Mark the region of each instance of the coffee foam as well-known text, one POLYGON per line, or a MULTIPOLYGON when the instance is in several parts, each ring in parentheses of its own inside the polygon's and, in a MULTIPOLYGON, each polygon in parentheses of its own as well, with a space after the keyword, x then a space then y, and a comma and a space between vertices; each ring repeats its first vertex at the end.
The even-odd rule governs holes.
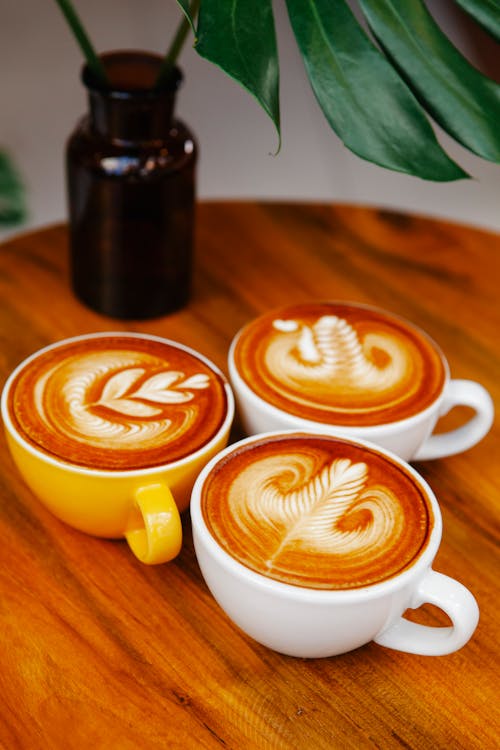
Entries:
POLYGON ((416 560, 426 545, 432 526, 432 510, 424 493, 405 470, 380 453, 344 440, 299 434, 284 437, 264 438, 244 445, 222 459, 209 474, 202 491, 202 511, 209 530, 226 552, 251 570, 285 583, 319 589, 348 589, 368 586, 390 578, 402 572, 416 560))
POLYGON ((16 377, 10 391, 9 408, 12 420, 21 435, 32 444, 51 455, 74 464, 101 469, 116 469, 143 468, 181 459, 200 448, 214 436, 223 422, 227 406, 223 380, 201 360, 184 350, 163 342, 144 338, 111 336, 74 340, 43 352, 24 367, 16 377))
POLYGON ((441 353, 425 334, 404 321, 372 308, 338 303, 322 303, 288 307, 264 315, 251 322, 240 334, 234 350, 234 360, 241 377, 256 394, 269 403, 298 417, 324 423, 358 426, 368 426, 397 421, 421 412, 437 399, 443 389, 446 373, 441 353))

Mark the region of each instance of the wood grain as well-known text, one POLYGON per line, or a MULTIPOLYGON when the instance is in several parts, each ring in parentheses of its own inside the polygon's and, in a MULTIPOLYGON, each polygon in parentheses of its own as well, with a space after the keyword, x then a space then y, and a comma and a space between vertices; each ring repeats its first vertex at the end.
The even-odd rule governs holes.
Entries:
MULTIPOLYGON (((498 657, 498 461, 500 438, 497 423, 486 440, 465 454, 416 466, 436 491, 443 510, 444 537, 435 568, 460 580, 476 594, 482 614, 478 630, 466 648, 448 657, 415 657, 370 644, 350 654, 320 661, 284 657, 251 641, 232 625, 210 596, 195 562, 188 516, 183 519, 186 540, 180 557, 171 564, 150 568, 136 562, 125 543, 95 539, 68 528, 45 511, 20 480, 0 436, 0 746, 8 750, 102 748, 123 750, 280 748, 298 750, 392 748, 485 750, 498 747, 500 722, 495 664, 498 657)), ((203 203, 198 206, 196 266, 192 300, 187 308, 166 318, 128 324, 94 314, 74 299, 68 284, 66 229, 61 225, 18 237, 0 247, 0 385, 18 362, 37 348, 67 336, 102 330, 144 331, 173 338, 202 351, 225 371, 228 343, 242 324, 272 306, 311 299, 345 299, 375 304, 407 317, 427 330, 446 352, 454 376, 480 380, 498 401, 500 237, 477 229, 399 213, 359 207, 257 203, 203 203)), ((419 621, 446 624, 443 614, 430 607, 414 616, 419 621)))

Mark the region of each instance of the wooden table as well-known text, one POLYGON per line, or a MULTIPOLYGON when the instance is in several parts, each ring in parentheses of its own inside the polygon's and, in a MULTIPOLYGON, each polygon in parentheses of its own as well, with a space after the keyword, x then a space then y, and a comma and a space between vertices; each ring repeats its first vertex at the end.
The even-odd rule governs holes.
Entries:
MULTIPOLYGON (((462 455, 417 466, 441 500, 445 532, 435 568, 462 581, 476 596, 482 613, 479 627, 468 646, 447 657, 419 657, 369 645, 346 655, 324 660, 304 660, 281 656, 253 642, 235 628, 214 602, 201 577, 193 551, 189 518, 184 518, 185 542, 181 555, 171 564, 149 568, 136 561, 124 542, 95 539, 68 528, 44 510, 20 479, 0 437, 0 745, 8 750, 102 748, 108 750, 289 748, 295 750, 390 748, 487 750, 498 746, 500 730, 495 662, 500 640, 497 577, 499 426, 479 445, 462 455)), ((275 305, 315 298, 349 299, 374 304, 406 316, 427 330, 445 350, 454 376, 480 380, 497 400, 500 394, 498 337, 500 330, 500 237, 463 226, 380 210, 351 206, 254 203, 201 203, 198 213, 196 273, 192 301, 185 310, 165 318, 128 324, 97 315, 74 300, 67 281, 67 233, 60 225, 15 238, 0 248, 0 382, 24 356, 56 339, 91 331, 124 329, 164 335, 199 349, 225 370, 227 345, 239 327, 255 315, 275 305)), ((429 606, 417 620, 445 625, 446 617, 429 606)))

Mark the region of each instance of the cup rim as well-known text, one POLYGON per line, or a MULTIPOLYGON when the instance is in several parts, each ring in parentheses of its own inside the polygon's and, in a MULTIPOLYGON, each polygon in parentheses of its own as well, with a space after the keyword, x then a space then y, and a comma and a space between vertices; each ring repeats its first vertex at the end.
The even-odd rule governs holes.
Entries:
POLYGON ((374 305, 335 299, 333 300, 315 300, 310 302, 296 303, 306 305, 335 304, 364 309, 378 312, 400 321, 415 330, 429 342, 437 353, 442 363, 444 371, 444 377, 442 387, 433 402, 424 409, 406 417, 394 421, 369 425, 344 425, 331 422, 322 422, 298 416, 267 401, 255 392, 240 373, 236 363, 234 353, 239 340, 247 329, 257 320, 264 315, 282 310, 288 306, 284 305, 269 310, 251 319, 238 330, 231 341, 227 357, 229 375, 232 385, 241 389, 246 397, 252 400, 259 406, 269 411, 272 416, 289 422, 291 427, 298 426, 306 429, 329 430, 338 430, 343 432, 347 435, 361 435, 369 440, 371 435, 378 434, 382 431, 387 432, 397 432, 413 423, 422 421, 432 414, 442 400, 451 379, 450 367, 442 349, 424 329, 403 317, 374 305))
POLYGON ((26 357, 12 370, 4 384, 0 400, 0 412, 5 428, 13 439, 32 455, 54 466, 87 476, 114 477, 149 476, 167 469, 174 469, 196 459, 212 447, 226 430, 230 429, 235 414, 235 404, 233 392, 226 376, 210 359, 193 348, 172 339, 147 333, 124 331, 99 331, 67 337, 42 347, 26 357), (36 359, 43 353, 75 341, 108 337, 122 337, 147 339, 167 344, 182 350, 199 359, 221 378, 226 398, 226 414, 219 428, 209 441, 195 451, 175 461, 162 463, 149 467, 122 469, 117 470, 94 468, 76 464, 51 455, 26 440, 19 432, 13 423, 8 408, 8 395, 12 384, 19 372, 32 361, 36 359))
POLYGON ((427 482, 414 468, 394 453, 367 440, 348 437, 340 432, 326 436, 353 443, 378 453, 404 469, 425 493, 433 513, 433 526, 424 547, 415 561, 409 568, 385 580, 364 586, 348 589, 316 589, 282 582, 252 570, 225 551, 218 543, 206 524, 201 508, 201 499, 203 486, 212 469, 226 456, 245 445, 271 438, 285 437, 291 435, 309 435, 315 437, 325 437, 325 434, 315 430, 297 429, 278 430, 252 435, 229 445, 218 453, 203 467, 194 484, 189 505, 196 551, 197 541, 203 545, 208 554, 233 575, 257 588, 282 598, 314 603, 328 603, 334 600, 338 603, 375 599, 398 590, 425 573, 431 567, 440 545, 442 536, 442 516, 436 496, 427 482))

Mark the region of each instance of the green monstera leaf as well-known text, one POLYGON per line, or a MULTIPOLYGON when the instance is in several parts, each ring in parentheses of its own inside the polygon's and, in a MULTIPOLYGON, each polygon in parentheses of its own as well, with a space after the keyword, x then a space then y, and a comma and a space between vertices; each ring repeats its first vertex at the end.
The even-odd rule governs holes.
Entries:
MULTIPOLYGON (((285 0, 291 24, 316 99, 330 125, 348 148, 361 157, 384 167, 429 180, 446 181, 464 178, 468 176, 445 152, 437 140, 429 116, 454 138, 482 158, 500 162, 500 87, 473 67, 458 51, 434 21, 422 0, 358 0, 377 44, 372 40, 355 18, 346 0, 285 0)), ((201 0, 196 49, 201 55, 217 65, 251 92, 271 117, 279 131, 279 70, 271 0, 201 0)), ((458 4, 495 37, 500 37, 500 12, 497 0, 457 0, 458 4)))
POLYGON ((253 3, 246 0, 202 0, 198 19, 196 50, 203 57, 216 64, 248 90, 259 102, 272 119, 278 131, 280 127, 279 94, 279 65, 272 4, 272 0, 259 0, 253 3))
POLYGON ((391 0, 359 0, 362 8, 373 32, 404 78, 428 111, 439 124, 458 141, 473 152, 486 159, 500 162, 500 87, 474 68, 453 45, 437 25, 421 0, 405 0, 404 4, 391 0))
POLYGON ((300 48, 315 95, 328 121, 349 149, 364 158, 391 169, 417 175, 426 179, 453 180, 467 175, 445 153, 438 143, 433 131, 418 102, 394 69, 361 28, 344 0, 286 0, 293 29, 300 48))

